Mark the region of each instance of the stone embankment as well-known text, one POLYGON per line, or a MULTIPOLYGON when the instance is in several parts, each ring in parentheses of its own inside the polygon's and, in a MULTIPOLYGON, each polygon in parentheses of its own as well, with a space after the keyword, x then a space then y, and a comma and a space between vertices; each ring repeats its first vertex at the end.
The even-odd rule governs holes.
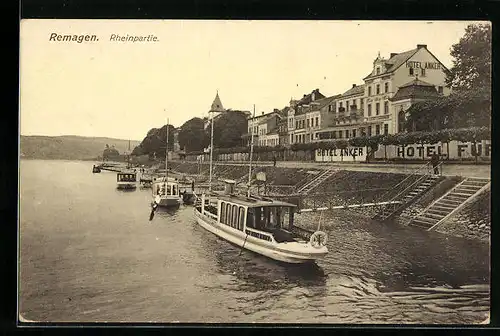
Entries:
MULTIPOLYGON (((298 202, 301 208, 310 208, 338 206, 353 204, 390 201, 394 195, 392 188, 409 176, 409 172, 401 173, 351 170, 347 167, 338 171, 315 188, 299 198, 295 197, 288 200, 294 203, 298 202)), ((467 238, 485 240, 489 239, 491 223, 490 214, 490 194, 489 190, 437 227, 436 231, 448 234, 467 238)), ((266 188, 272 195, 287 201, 286 195, 291 195, 299 191, 301 186, 314 179, 324 168, 304 167, 287 167, 259 166, 254 168, 254 173, 261 171, 266 173, 266 188)), ((462 178, 458 176, 446 176, 439 183, 417 200, 396 218, 396 223, 405 224, 409 218, 416 215, 458 183, 462 178)), ((212 167, 215 178, 222 179, 246 180, 248 173, 248 165, 217 164, 212 167)), ((209 168, 207 164, 200 164, 188 162, 168 162, 173 170, 185 174, 199 174, 208 175, 209 168)), ((335 211, 348 211, 354 216, 372 217, 379 210, 374 207, 362 207, 358 208, 342 209, 331 211, 326 211, 323 220, 325 226, 335 217, 335 211)), ((299 216, 303 222, 317 223, 319 212, 313 213, 304 213, 299 216)))
POLYGON ((491 194, 490 190, 486 190, 463 208, 434 229, 439 232, 465 238, 476 239, 484 241, 490 241, 491 225, 491 194))

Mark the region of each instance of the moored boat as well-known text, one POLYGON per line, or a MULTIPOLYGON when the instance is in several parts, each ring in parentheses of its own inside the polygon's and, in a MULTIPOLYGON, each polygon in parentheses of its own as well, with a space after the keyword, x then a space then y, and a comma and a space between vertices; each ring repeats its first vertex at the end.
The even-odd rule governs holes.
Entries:
POLYGON ((153 212, 158 207, 178 207, 182 202, 182 198, 180 194, 180 190, 178 180, 175 178, 169 177, 168 156, 168 152, 169 122, 167 118, 166 135, 166 142, 165 165, 165 176, 163 177, 153 179, 152 188, 152 193, 153 199, 152 204, 153 212))
POLYGON ((130 190, 136 189, 137 185, 137 176, 136 172, 132 171, 124 171, 122 172, 118 172, 117 175, 117 189, 121 189, 130 190))
POLYGON ((321 231, 314 232, 294 226, 294 216, 297 205, 265 198, 250 197, 234 194, 234 181, 226 181, 227 185, 225 193, 212 193, 208 195, 202 194, 200 201, 196 206, 194 210, 196 220, 199 225, 216 235, 242 248, 282 262, 295 264, 312 262, 325 256, 329 252, 326 246, 327 234, 321 231))
POLYGON ((153 207, 159 206, 162 207, 175 207, 179 206, 182 202, 182 198, 180 194, 179 183, 173 178, 163 177, 154 179, 152 184, 153 200, 153 207))

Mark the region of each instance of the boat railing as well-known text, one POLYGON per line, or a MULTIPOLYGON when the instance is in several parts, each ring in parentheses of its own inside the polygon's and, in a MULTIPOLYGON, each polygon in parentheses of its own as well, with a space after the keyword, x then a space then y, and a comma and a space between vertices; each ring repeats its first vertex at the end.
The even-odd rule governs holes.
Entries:
POLYGON ((208 210, 204 210, 204 215, 206 215, 214 219, 215 220, 217 220, 218 216, 214 214, 208 210))
POLYGON ((262 239, 273 242, 274 240, 274 238, 272 234, 262 231, 255 229, 254 229, 247 227, 245 230, 247 235, 250 235, 257 238, 262 239))
POLYGON ((310 238, 314 232, 310 230, 297 226, 296 227, 295 225, 291 227, 290 231, 294 234, 307 241, 311 240, 310 239, 310 238))

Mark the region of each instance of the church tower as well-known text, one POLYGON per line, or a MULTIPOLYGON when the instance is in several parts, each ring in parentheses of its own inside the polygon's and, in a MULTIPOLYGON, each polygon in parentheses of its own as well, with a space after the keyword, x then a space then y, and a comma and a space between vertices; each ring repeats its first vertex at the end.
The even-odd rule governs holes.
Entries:
POLYGON ((211 106, 211 108, 209 112, 217 112, 222 113, 220 112, 225 112, 225 109, 224 109, 217 90, 216 96, 211 106))

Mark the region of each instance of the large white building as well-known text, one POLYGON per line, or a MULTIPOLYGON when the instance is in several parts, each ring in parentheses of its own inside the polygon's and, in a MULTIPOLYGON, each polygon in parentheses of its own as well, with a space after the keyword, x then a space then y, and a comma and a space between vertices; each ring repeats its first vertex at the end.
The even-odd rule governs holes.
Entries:
POLYGON ((446 75, 449 70, 428 50, 426 45, 420 44, 414 49, 400 53, 391 53, 390 57, 386 59, 379 55, 373 62, 371 71, 364 79, 364 85, 354 85, 337 100, 336 114, 333 123, 328 127, 321 130, 320 138, 349 138, 364 134, 368 135, 391 134, 401 132, 407 109, 414 103, 422 100, 434 98, 440 95, 447 95, 451 92, 445 83, 446 75), (398 95, 399 90, 405 91, 398 95))

